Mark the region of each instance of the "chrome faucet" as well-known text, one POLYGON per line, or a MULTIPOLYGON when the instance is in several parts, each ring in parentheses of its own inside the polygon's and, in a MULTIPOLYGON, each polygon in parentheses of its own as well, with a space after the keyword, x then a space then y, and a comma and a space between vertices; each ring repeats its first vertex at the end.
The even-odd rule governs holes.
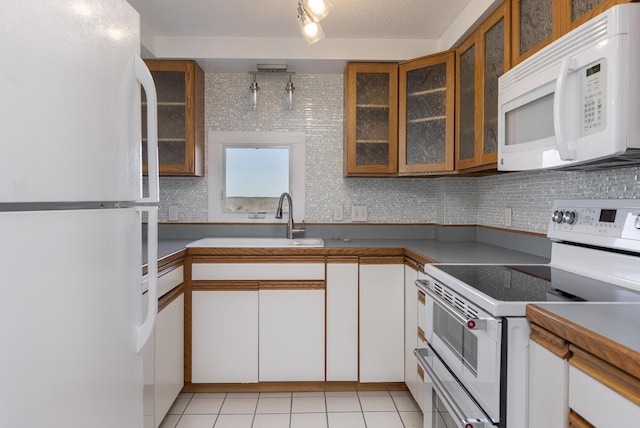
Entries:
POLYGON ((293 214, 292 199, 289 193, 285 192, 281 194, 279 199, 278 204, 276 211, 275 218, 282 219, 283 215, 283 211, 282 206, 285 198, 287 198, 288 202, 289 217, 287 225, 287 237, 292 240, 295 234, 302 234, 306 232, 304 221, 304 219, 300 228, 295 228, 295 224, 293 218, 293 214))

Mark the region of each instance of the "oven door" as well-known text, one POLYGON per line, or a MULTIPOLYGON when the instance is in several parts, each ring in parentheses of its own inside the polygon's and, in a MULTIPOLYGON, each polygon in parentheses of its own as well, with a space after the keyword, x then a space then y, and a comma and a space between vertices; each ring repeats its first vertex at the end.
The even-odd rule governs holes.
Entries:
POLYGON ((468 393, 447 369, 445 365, 428 343, 427 348, 415 350, 415 354, 425 373, 424 382, 424 398, 423 402, 424 412, 424 423, 423 428, 460 428, 489 427, 493 425, 490 419, 472 399, 468 393))
POLYGON ((425 305, 426 316, 425 331, 426 339, 453 374, 465 387, 495 424, 500 421, 500 396, 502 319, 492 317, 487 313, 470 305, 429 276, 426 280, 417 280, 416 285, 426 294, 425 305), (432 291, 431 285, 438 291, 432 291))

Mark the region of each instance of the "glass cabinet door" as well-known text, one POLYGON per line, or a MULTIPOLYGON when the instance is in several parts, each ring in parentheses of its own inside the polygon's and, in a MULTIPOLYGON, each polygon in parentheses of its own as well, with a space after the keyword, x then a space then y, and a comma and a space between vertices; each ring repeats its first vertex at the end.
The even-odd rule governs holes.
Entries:
POLYGON ((347 65, 345 88, 346 93, 345 124, 346 137, 345 142, 345 176, 381 176, 396 175, 397 168, 397 64, 390 64, 352 63, 347 65))
POLYGON ((509 13, 509 2, 505 2, 478 27, 476 31, 463 42, 457 51, 457 113, 456 156, 455 169, 460 170, 483 170, 495 168, 497 160, 498 79, 509 67, 509 32, 510 28, 509 13))
POLYGON ((455 56, 454 50, 438 54, 400 64, 399 149, 399 174, 404 175, 424 175, 453 172, 454 162, 454 119, 455 115, 454 104, 455 100, 453 87, 455 56))
POLYGON ((473 166, 475 162, 476 150, 476 58, 477 45, 475 36, 468 40, 470 41, 459 48, 457 57, 458 59, 458 74, 457 78, 458 100, 457 106, 458 112, 457 153, 458 169, 473 166))
POLYGON ((509 4, 506 2, 483 23, 480 29, 480 44, 483 56, 481 69, 483 86, 481 94, 482 117, 481 140, 478 165, 497 164, 498 136, 498 80, 510 67, 509 43, 510 37, 509 4))
POLYGON ((512 52, 511 57, 513 65, 517 64, 561 36, 614 5, 622 3, 627 3, 631 0, 505 0, 505 3, 510 3, 512 11, 512 52))
MULTIPOLYGON (((204 75, 202 71, 195 61, 146 60, 156 86, 158 105, 158 125, 159 169, 160 175, 172 175, 177 176, 184 175, 199 176, 204 174, 203 152, 204 138, 204 75)), ((143 90, 142 97, 142 122, 143 166, 146 173, 146 99, 143 90)))

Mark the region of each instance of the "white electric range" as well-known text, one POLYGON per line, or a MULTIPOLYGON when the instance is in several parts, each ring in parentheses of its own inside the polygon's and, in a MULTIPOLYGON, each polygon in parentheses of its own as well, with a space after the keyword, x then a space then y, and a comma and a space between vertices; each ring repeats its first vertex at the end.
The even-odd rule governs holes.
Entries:
POLYGON ((416 350, 416 354, 427 375, 425 408, 434 412, 425 412, 425 428, 448 427, 485 427, 520 428, 526 426, 527 360, 529 326, 525 317, 526 305, 532 303, 584 302, 585 306, 607 302, 640 303, 640 200, 571 200, 555 202, 549 224, 547 236, 553 241, 551 262, 544 265, 438 264, 425 266, 426 278, 415 283, 426 296, 426 328, 427 348, 416 350))

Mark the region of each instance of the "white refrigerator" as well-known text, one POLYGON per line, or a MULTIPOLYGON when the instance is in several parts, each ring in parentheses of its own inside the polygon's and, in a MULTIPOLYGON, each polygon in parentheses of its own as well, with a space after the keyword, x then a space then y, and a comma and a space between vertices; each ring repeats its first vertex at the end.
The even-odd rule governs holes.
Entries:
POLYGON ((143 428, 143 369, 141 349, 152 333, 157 309, 156 271, 157 259, 157 152, 153 79, 139 56, 139 15, 125 0, 0 0, 0 427, 25 428, 44 427, 143 428), (140 93, 142 84, 149 103, 149 189, 142 191, 140 93), (142 305, 142 221, 148 221, 149 300, 145 311, 142 305))

